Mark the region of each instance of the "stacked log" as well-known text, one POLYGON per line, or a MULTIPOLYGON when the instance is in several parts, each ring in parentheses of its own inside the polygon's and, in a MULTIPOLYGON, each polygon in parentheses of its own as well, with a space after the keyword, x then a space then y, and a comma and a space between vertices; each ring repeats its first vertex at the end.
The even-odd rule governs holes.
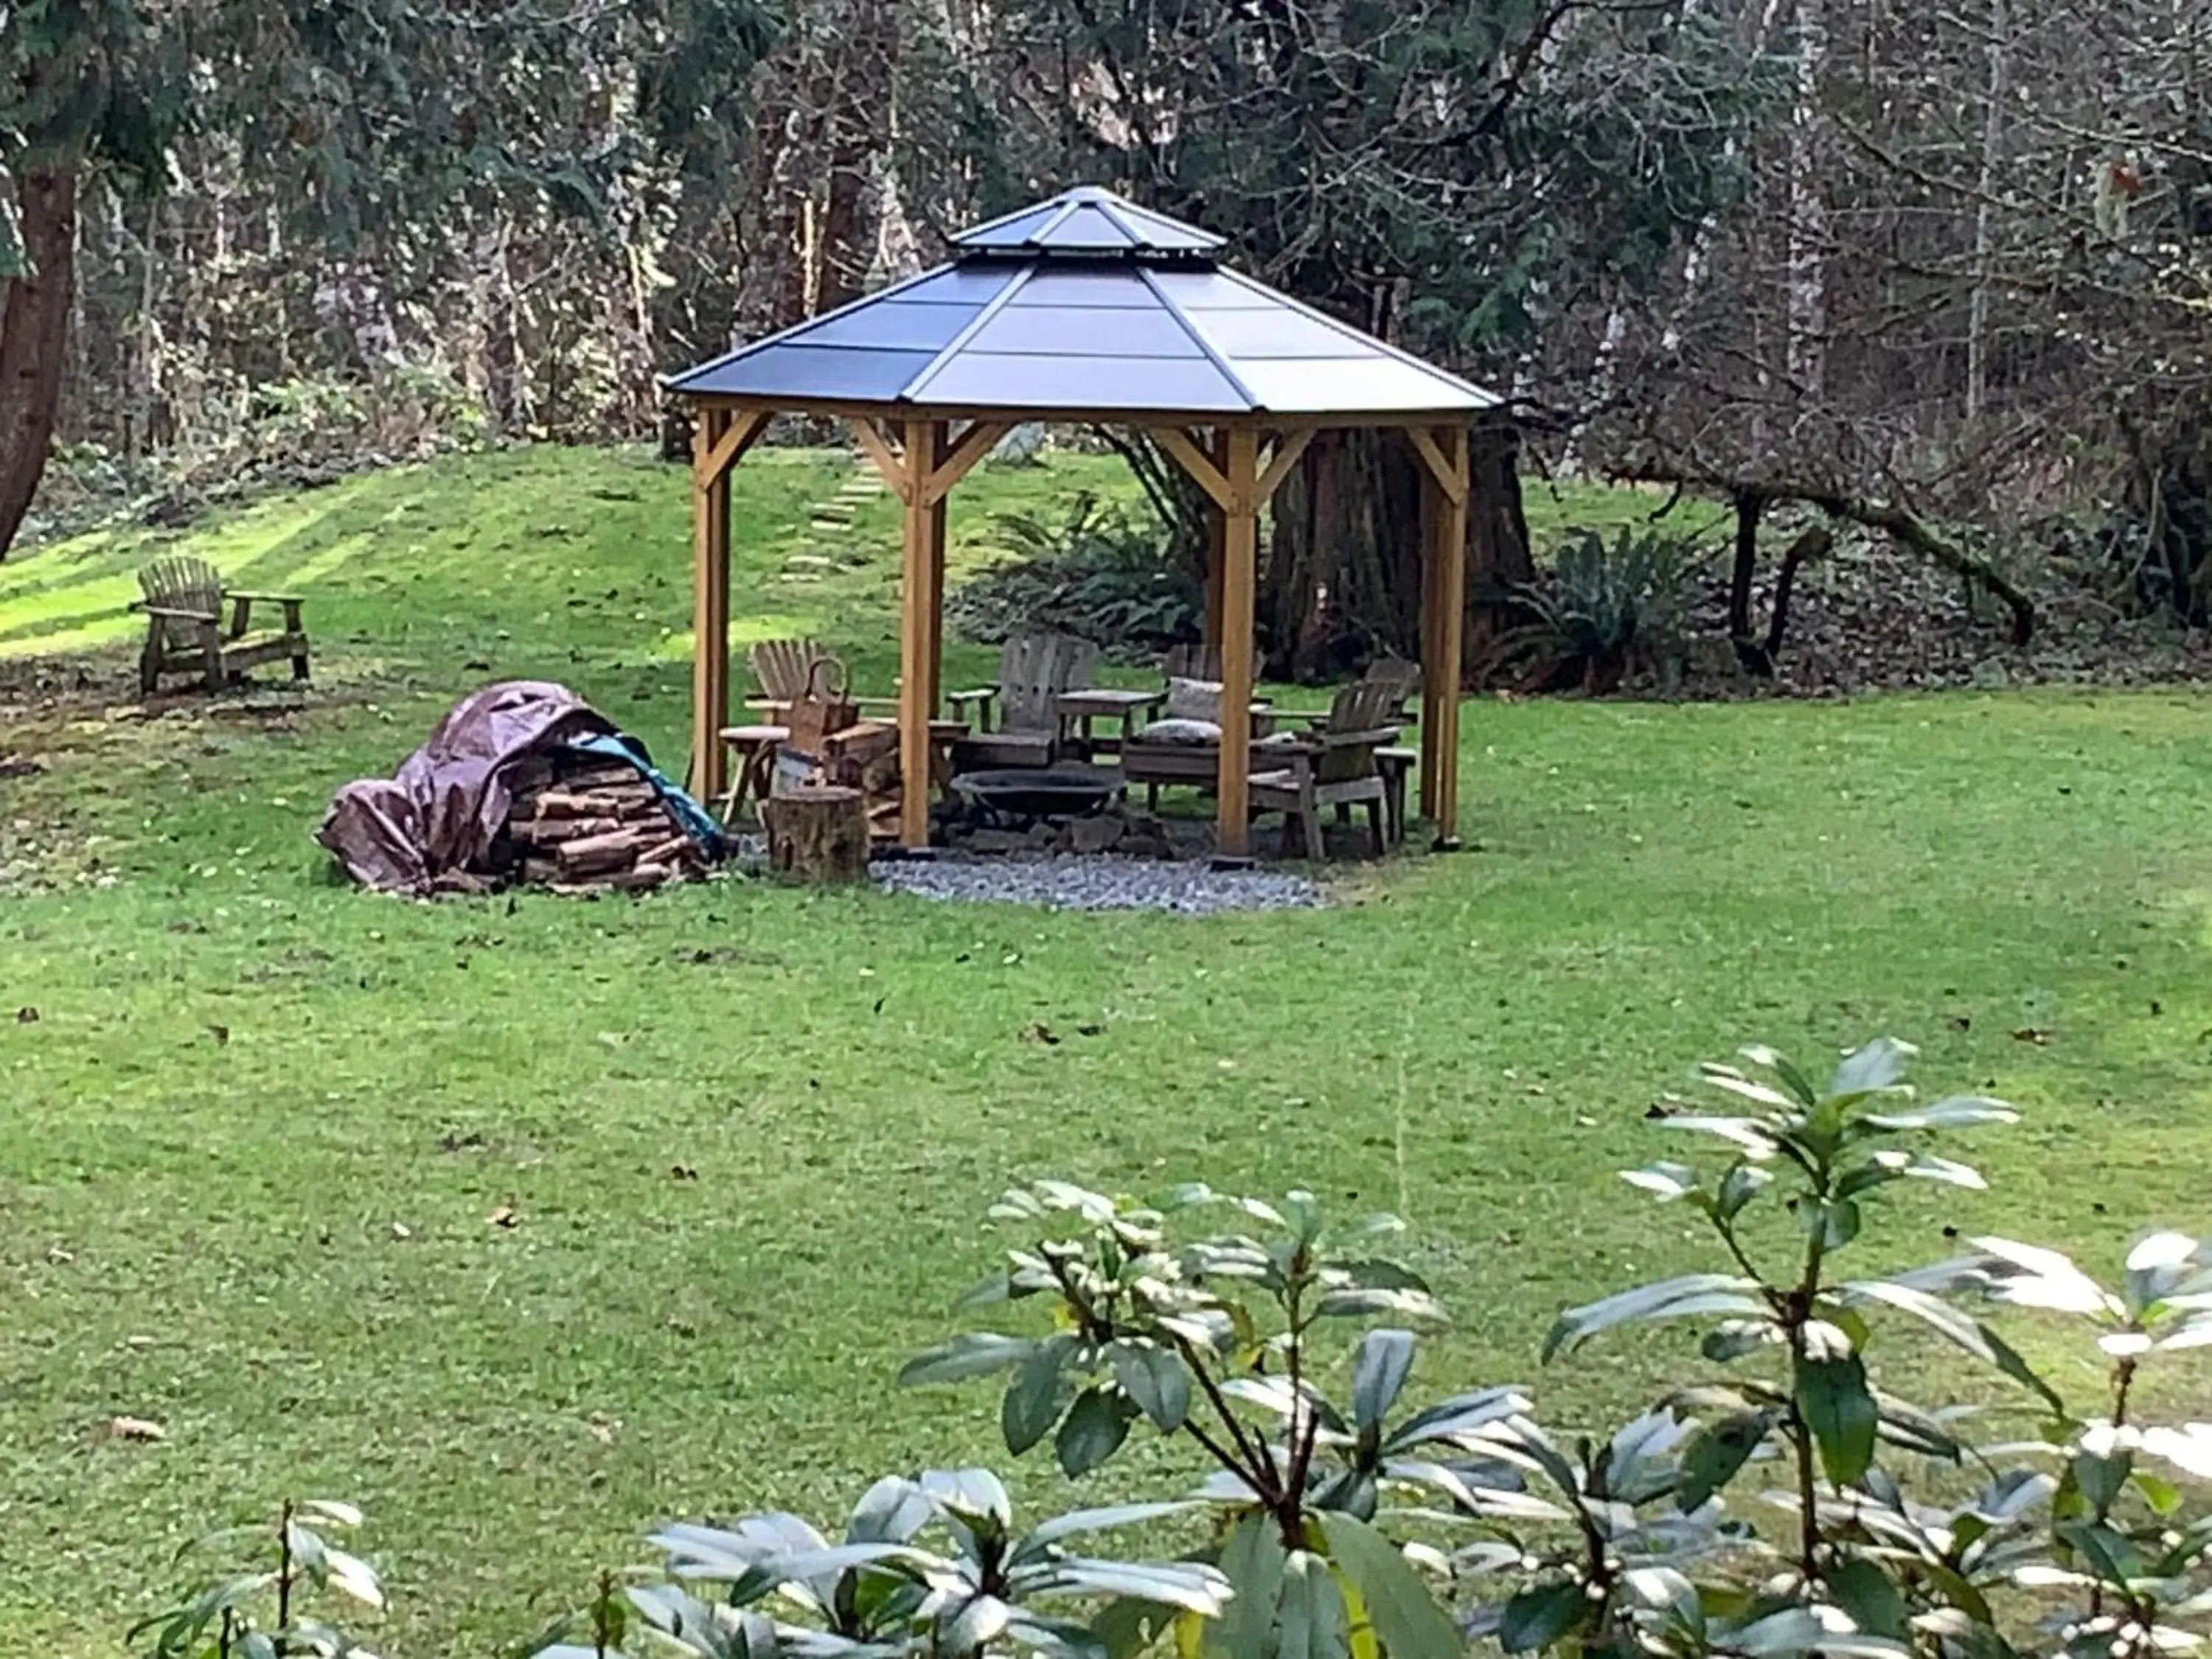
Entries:
POLYGON ((706 872, 706 857, 642 776, 627 766, 589 756, 556 752, 527 757, 507 773, 512 800, 499 860, 520 882, 559 893, 641 892, 673 882, 700 879, 706 872))

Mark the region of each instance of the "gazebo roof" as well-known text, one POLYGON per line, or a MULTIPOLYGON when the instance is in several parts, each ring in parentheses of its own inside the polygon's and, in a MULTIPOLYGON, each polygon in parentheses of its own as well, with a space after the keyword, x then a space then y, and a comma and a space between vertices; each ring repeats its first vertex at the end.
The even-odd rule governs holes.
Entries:
POLYGON ((955 261, 670 378, 676 393, 792 408, 868 405, 892 410, 951 410, 1013 414, 1343 416, 1351 424, 1364 417, 1467 414, 1497 407, 1498 397, 1216 262, 1220 237, 1141 208, 1100 188, 1084 187, 952 237, 955 261))

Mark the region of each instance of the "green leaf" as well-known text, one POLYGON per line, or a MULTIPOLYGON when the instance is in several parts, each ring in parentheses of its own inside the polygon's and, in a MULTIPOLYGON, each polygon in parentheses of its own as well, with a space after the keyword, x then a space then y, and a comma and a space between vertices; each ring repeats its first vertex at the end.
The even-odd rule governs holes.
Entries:
POLYGON ((2162 1518, 2172 1516, 2179 1508, 2182 1499, 2180 1490, 2172 1483, 2146 1470, 2136 1469, 2131 1472, 2130 1478, 2154 1513, 2162 1518))
POLYGON ((1379 1424, 1399 1396, 1409 1375, 1417 1340, 1412 1333, 1402 1329, 1382 1328, 1367 1332, 1356 1352, 1353 1363, 1352 1401, 1355 1425, 1362 1431, 1379 1424))
POLYGON ((1771 1411, 1753 1411, 1735 1414, 1705 1427, 1683 1451, 1676 1491, 1677 1505, 1686 1513, 1698 1510, 1731 1480, 1772 1431, 1779 1414, 1771 1411))
POLYGON ((1579 1625, 1590 1604, 1579 1582, 1565 1580, 1535 1586, 1516 1593, 1506 1602, 1496 1638, 1507 1653, 1534 1652, 1548 1648, 1579 1625))
POLYGON ((1153 1344, 1125 1340, 1115 1343, 1113 1349, 1113 1370, 1119 1385, 1163 1432, 1172 1432, 1181 1427, 1188 1417, 1192 1391, 1192 1378, 1180 1354, 1153 1344))
POLYGON ((1893 1087, 1904 1078, 1906 1060, 1919 1052, 1913 1046, 1892 1038, 1878 1037, 1845 1057, 1835 1073, 1827 1092, 1830 1097, 1862 1095, 1893 1087))
POLYGON ((1772 1181, 1772 1173, 1755 1164, 1740 1162, 1732 1166, 1723 1177, 1716 1195, 1715 1205, 1716 1212, 1722 1220, 1733 1220, 1760 1190, 1772 1181))
POLYGON ((1850 1302, 1876 1302, 1913 1316, 1963 1349, 1992 1364, 2006 1375, 2033 1389, 2063 1417, 2066 1407, 2053 1388, 2033 1370, 2023 1358, 1992 1330, 1936 1296, 1917 1287, 1889 1280, 1848 1282, 1841 1291, 1850 1302))
POLYGON ((1865 1115, 1863 1121, 1878 1127, 1897 1130, 1966 1127, 1990 1124, 2009 1124, 2020 1121, 2021 1113, 2003 1102, 1983 1097, 1952 1097, 1923 1108, 1912 1108, 1865 1115))
POLYGON ((1012 1338, 990 1333, 968 1333, 918 1355, 900 1370, 897 1380, 903 1386, 926 1386, 954 1383, 1009 1370, 1024 1362, 1038 1344, 1033 1340, 1012 1338))
POLYGON ((1802 1360, 1796 1365, 1795 1394, 1798 1409, 1819 1449, 1827 1479, 1839 1486, 1855 1482, 1871 1466, 1879 1426, 1879 1410, 1867 1383, 1863 1364, 1856 1354, 1836 1358, 1802 1360))
POLYGON ((1314 1516, 1328 1544, 1331 1559, 1357 1591, 1390 1659, 1461 1659, 1462 1642, 1456 1625, 1395 1545, 1364 1522, 1341 1512, 1322 1512, 1314 1516))
POLYGON ((2091 1513, 2099 1517, 2107 1515, 2126 1485, 2134 1462, 2129 1454, 2124 1452, 2108 1457, 2080 1453, 2072 1459, 2071 1467, 2075 1485, 2090 1507, 2091 1513))
POLYGON ((1136 1408, 1127 1395, 1094 1385, 1081 1391, 1060 1423, 1055 1440, 1055 1453, 1061 1469, 1071 1478, 1085 1474, 1105 1462, 1124 1443, 1136 1408))
POLYGON ((2101 1522, 2069 1520, 2054 1525, 2053 1534, 2080 1553, 2096 1576, 2116 1587, 2125 1589, 2131 1580, 2142 1575, 2144 1566, 2139 1553, 2128 1540, 2101 1522))
POLYGON ((1745 1293, 1759 1288, 1755 1279, 1719 1273, 1696 1273, 1641 1286, 1563 1312, 1547 1336, 1540 1358, 1547 1363, 1561 1352, 1569 1351, 1596 1333, 1623 1324, 1704 1312, 1764 1315, 1769 1311, 1765 1304, 1745 1293))
POLYGON ((1824 1249, 1838 1249, 1854 1241, 1859 1231, 1862 1218, 1860 1206, 1850 1198, 1841 1198, 1824 1202, 1808 1199, 1801 1208, 1799 1219, 1808 1237, 1819 1235, 1824 1249))
POLYGON ((1900 1590, 1874 1561, 1861 1554, 1845 1558, 1831 1570, 1825 1583, 1831 1596, 1863 1632, 1910 1641, 1909 1612, 1900 1590))
POLYGON ((1001 1407, 1001 1430, 1009 1452, 1019 1457, 1043 1438, 1058 1418, 1063 1372, 1076 1347, 1076 1338, 1064 1333, 1037 1345, 1021 1364, 1004 1395, 1001 1407))
POLYGON ((1818 1097, 1808 1079, 1786 1057, 1766 1045, 1748 1045, 1738 1050, 1740 1057, 1775 1072, 1801 1106, 1809 1109, 1817 1103, 1818 1097))
POLYGON ((1270 1517, 1255 1513, 1239 1522, 1223 1547, 1218 1565, 1235 1595, 1212 1632, 1230 1659, 1271 1659, 1275 1616, 1287 1570, 1287 1554, 1270 1517))
POLYGON ((1388 1315, 1441 1322, 1445 1317, 1442 1308, 1426 1291, 1414 1289, 1369 1286, 1328 1290, 1317 1301, 1313 1310, 1321 1317, 1364 1317, 1388 1315))
POLYGON ((1344 1596, 1325 1559, 1304 1550, 1288 1555, 1278 1606, 1279 1659, 1346 1659, 1350 1646, 1350 1624, 1344 1596))

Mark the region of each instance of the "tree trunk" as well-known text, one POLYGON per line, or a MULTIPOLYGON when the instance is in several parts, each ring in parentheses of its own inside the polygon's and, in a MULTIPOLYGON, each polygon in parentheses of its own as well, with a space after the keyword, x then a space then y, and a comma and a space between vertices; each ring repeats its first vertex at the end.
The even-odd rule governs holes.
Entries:
POLYGON ((34 495, 49 455, 58 405, 76 283, 75 249, 79 180, 74 167, 25 177, 17 185, 16 204, 26 274, 0 282, 0 557, 5 556, 34 495))
POLYGON ((1766 505, 1766 497, 1756 489, 1739 489, 1734 495, 1736 525, 1728 613, 1729 636, 1741 664, 1749 672, 1763 673, 1770 671, 1763 665, 1752 635, 1751 607, 1757 567, 1759 527, 1766 505))
MULTIPOLYGON (((1261 594, 1261 623, 1271 645, 1267 670, 1272 676, 1298 680, 1333 678, 1383 652, 1418 660, 1420 652, 1422 471, 1403 434, 1383 429, 1345 432, 1338 442, 1317 442, 1305 461, 1306 476, 1279 492, 1265 582, 1261 594)), ((1511 621, 1513 590, 1534 574, 1518 481, 1518 435, 1510 422, 1493 418, 1476 424, 1472 443, 1467 617, 1462 671, 1479 669, 1511 621)))

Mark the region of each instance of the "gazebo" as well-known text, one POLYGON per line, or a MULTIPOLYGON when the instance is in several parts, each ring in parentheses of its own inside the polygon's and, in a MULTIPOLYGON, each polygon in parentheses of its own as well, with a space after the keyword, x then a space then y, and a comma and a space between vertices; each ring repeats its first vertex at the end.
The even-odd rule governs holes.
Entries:
MULTIPOLYGON (((1142 428, 1195 480, 1211 502, 1206 629, 1224 665, 1217 848, 1237 854, 1247 847, 1255 577, 1260 514, 1320 430, 1358 428, 1398 428, 1424 465, 1420 805, 1449 846, 1456 823, 1459 687, 1470 485, 1470 424, 1497 397, 1219 264, 1222 238, 1087 186, 954 236, 952 262, 672 377, 666 386, 693 406, 695 555, 692 787, 708 799, 722 793, 727 762, 719 737, 729 717, 729 472, 778 412, 842 417, 904 508, 899 718, 903 776, 928 778, 929 727, 941 701, 941 635, 946 500, 957 483, 1017 424, 1043 420, 1142 428)), ((927 790, 907 788, 899 834, 908 848, 928 844, 927 790)))

